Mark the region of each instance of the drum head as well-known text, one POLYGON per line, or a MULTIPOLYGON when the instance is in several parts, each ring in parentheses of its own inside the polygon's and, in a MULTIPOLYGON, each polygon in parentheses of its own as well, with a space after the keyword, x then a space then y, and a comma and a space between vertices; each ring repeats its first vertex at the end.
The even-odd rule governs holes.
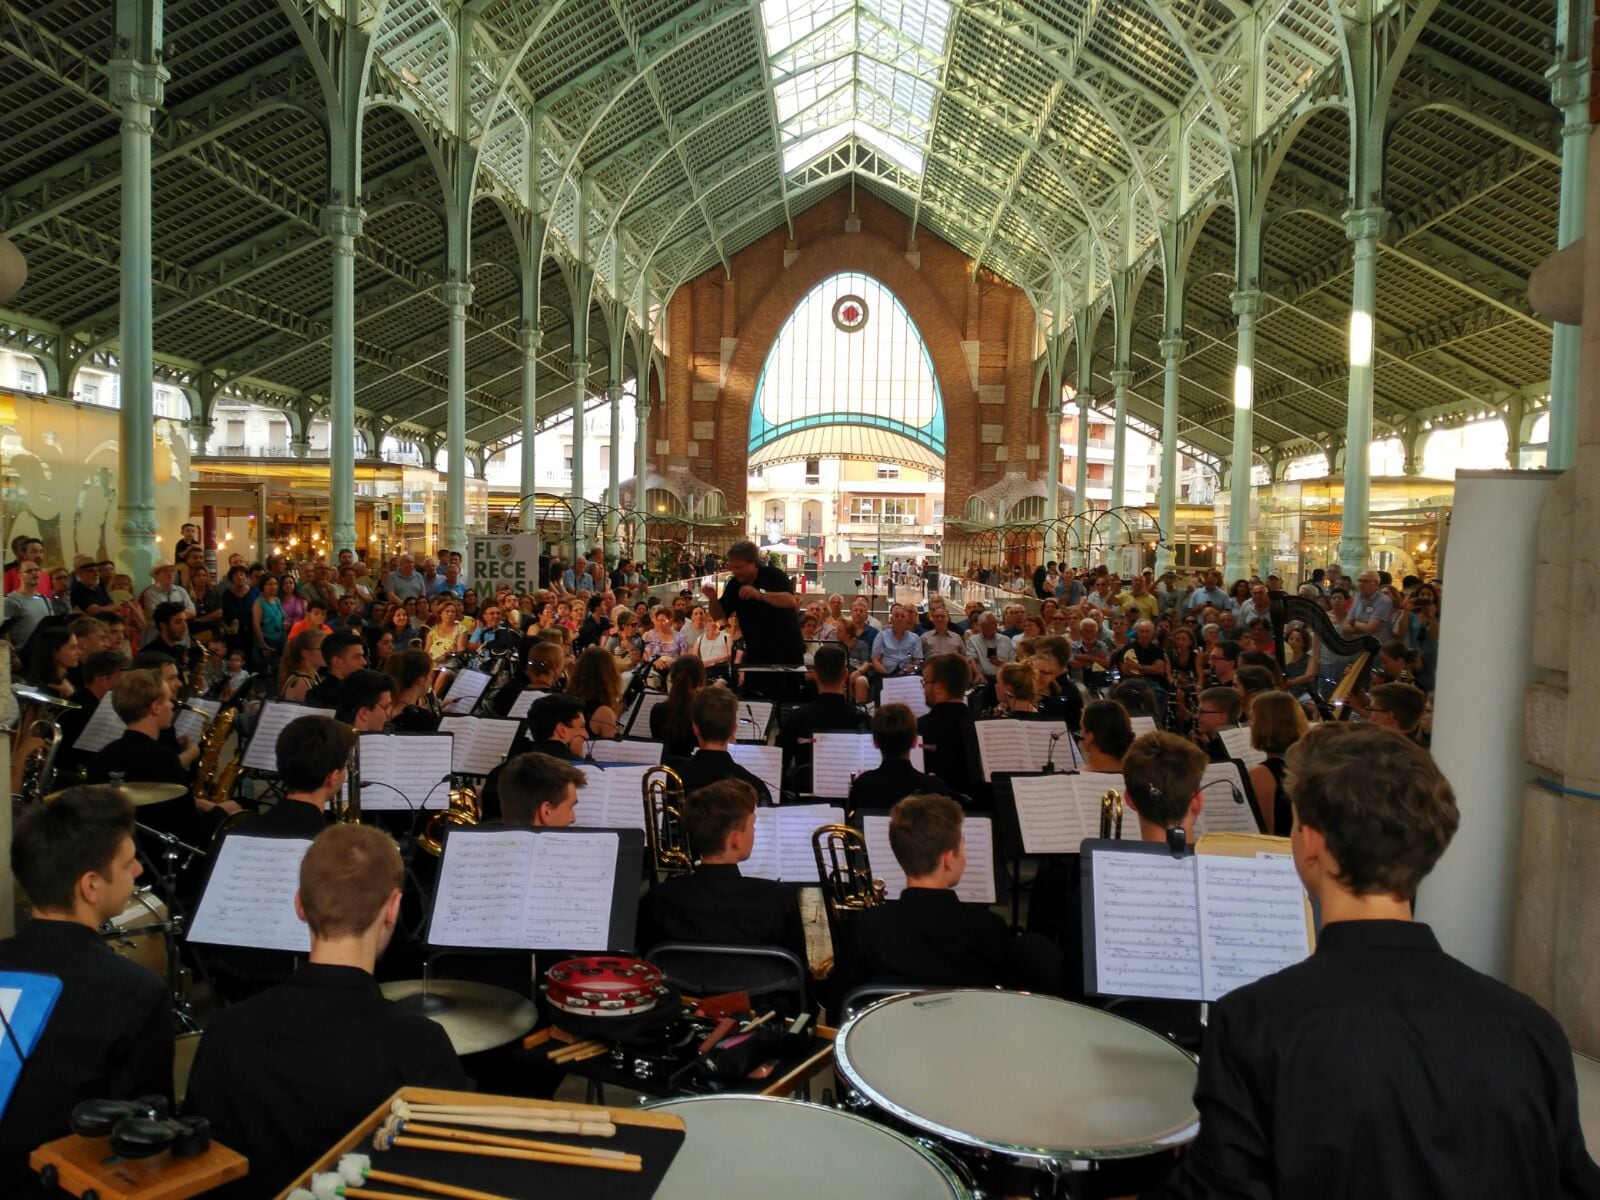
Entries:
POLYGON ((1192 1140, 1199 1125, 1192 1099, 1197 1073, 1194 1059, 1165 1039, 1129 1021, 1081 1004, 1015 992, 949 991, 893 997, 863 1010, 840 1029, 835 1049, 839 1072, 875 1105, 917 1129, 955 1143, 1040 1162, 1137 1156, 1192 1140))
POLYGON ((964 1200, 969 1194, 941 1162, 907 1138, 855 1115, 798 1101, 752 1096, 710 1096, 667 1101, 647 1107, 679 1115, 685 1122, 686 1138, 656 1194, 656 1200, 704 1200, 709 1197, 761 1195, 764 1200, 816 1200, 820 1196, 856 1196, 882 1200, 964 1200))

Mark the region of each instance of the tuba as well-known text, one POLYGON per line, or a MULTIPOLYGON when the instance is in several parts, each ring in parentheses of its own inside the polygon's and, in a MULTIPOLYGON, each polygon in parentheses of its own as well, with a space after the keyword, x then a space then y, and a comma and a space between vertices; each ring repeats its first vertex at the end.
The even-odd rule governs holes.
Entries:
POLYGON ((227 800, 239 773, 235 760, 230 762, 219 777, 218 770, 222 750, 237 718, 237 709, 229 708, 217 715, 203 735, 192 794, 197 802, 206 801, 221 803, 227 800))
POLYGON ((651 856, 652 880, 658 883, 666 877, 691 871, 694 865, 694 857, 683 818, 683 808, 685 792, 682 778, 671 768, 660 765, 649 768, 643 777, 642 784, 646 836, 651 856))
POLYGON ((835 946, 841 945, 841 925, 845 914, 881 905, 886 899, 884 880, 873 877, 868 851, 862 833, 853 826, 829 823, 815 829, 812 836, 813 847, 829 929, 835 946))
POLYGON ((27 725, 23 743, 28 747, 20 765, 17 795, 23 804, 36 804, 54 790, 55 761, 62 741, 58 726, 52 721, 40 716, 27 725))
POLYGON ((1113 789, 1106 791, 1101 798, 1099 834, 1100 839, 1121 839, 1122 832, 1124 801, 1121 791, 1113 789))
POLYGON ((450 789, 447 807, 429 818, 417 840, 417 846, 430 856, 439 857, 442 853, 444 841, 451 827, 474 827, 481 822, 481 804, 477 790, 469 785, 450 789))

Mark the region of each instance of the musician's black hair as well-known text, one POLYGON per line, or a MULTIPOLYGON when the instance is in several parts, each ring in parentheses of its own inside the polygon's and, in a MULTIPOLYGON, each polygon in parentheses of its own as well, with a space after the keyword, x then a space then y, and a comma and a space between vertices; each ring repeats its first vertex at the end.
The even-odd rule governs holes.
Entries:
POLYGON ((886 762, 904 757, 909 754, 916 741, 917 729, 916 719, 908 705, 896 703, 889 703, 880 706, 872 721, 871 731, 874 742, 886 762))
POLYGON ((559 725, 568 724, 583 714, 583 703, 576 697, 562 693, 554 693, 539 698, 530 706, 527 725, 529 737, 535 742, 547 741, 553 738, 556 729, 559 725))
POLYGON ((130 801, 119 791, 107 786, 82 786, 70 788, 49 805, 36 805, 19 823, 13 837, 10 855, 12 869, 17 881, 34 908, 61 912, 73 910, 77 881, 90 871, 106 876, 124 839, 134 833, 135 811, 130 801))
POLYGON ((338 696, 339 719, 347 723, 353 722, 359 710, 374 707, 385 694, 392 694, 395 686, 393 678, 381 671, 365 668, 353 672, 340 682, 338 696))
POLYGON ((118 651, 102 650, 90 655, 82 664, 81 672, 83 680, 86 685, 98 679, 105 678, 127 669, 129 664, 127 657, 118 651))
POLYGON ((361 635, 347 631, 338 631, 327 636, 322 642, 321 649, 325 664, 353 647, 364 647, 364 640, 361 635))
POLYGON ((321 715, 307 715, 295 719, 284 726, 274 747, 277 770, 288 792, 310 793, 320 789, 331 773, 348 765, 350 754, 356 743, 356 735, 348 724, 321 715))
POLYGON ((1119 759, 1125 755, 1133 742, 1134 736, 1128 713, 1122 704, 1115 700, 1094 700, 1085 707, 1081 720, 1081 726, 1084 732, 1093 734, 1096 746, 1103 752, 1119 759))
POLYGON ((819 683, 831 686, 843 681, 848 671, 848 659, 844 650, 837 645, 831 643, 820 646, 814 654, 813 668, 819 683))
POLYGON ((151 620, 153 625, 159 627, 164 625, 176 616, 186 611, 185 605, 180 602, 171 601, 158 604, 152 612, 151 620))

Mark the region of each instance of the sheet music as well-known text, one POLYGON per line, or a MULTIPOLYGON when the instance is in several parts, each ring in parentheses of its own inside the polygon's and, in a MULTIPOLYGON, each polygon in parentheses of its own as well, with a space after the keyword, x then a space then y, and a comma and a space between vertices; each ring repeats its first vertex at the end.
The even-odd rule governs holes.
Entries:
POLYGON ((1148 715, 1130 715, 1130 725, 1136 736, 1158 731, 1154 718, 1148 715))
POLYGON ((1200 913, 1199 938, 1205 1000, 1216 1001, 1238 987, 1304 960, 1311 954, 1303 888, 1290 855, 1260 854, 1253 858, 1206 854, 1196 856, 1200 913))
POLYGON ((1194 834, 1196 839, 1208 833, 1260 833, 1253 809, 1244 799, 1240 776, 1236 766, 1232 761, 1224 763, 1209 763, 1202 778, 1202 810, 1195 824, 1194 834))
POLYGON ((514 720, 484 717, 445 716, 440 719, 438 732, 453 735, 451 770, 457 774, 486 776, 505 760, 516 738, 521 723, 514 720))
POLYGON ((647 692, 641 694, 630 717, 626 731, 631 736, 647 737, 649 733, 649 719, 651 711, 667 698, 664 692, 647 692))
MULTIPOLYGON (((967 858, 965 871, 955 890, 962 902, 990 905, 996 903, 992 823, 989 818, 969 815, 963 820, 963 833, 967 858)), ((873 876, 884 881, 886 898, 895 900, 906 887, 906 876, 893 853, 888 837, 889 817, 880 815, 864 815, 863 832, 873 876)))
POLYGON ((459 671, 441 702, 444 713, 463 715, 469 715, 486 688, 489 681, 489 675, 481 671, 470 669, 459 671))
POLYGON ((602 768, 589 763, 577 764, 588 778, 587 783, 577 789, 576 825, 597 828, 645 828, 643 801, 643 780, 650 767, 641 765, 621 765, 602 768))
POLYGON ((332 718, 336 716, 335 710, 313 707, 282 701, 267 700, 262 703, 256 726, 242 759, 242 767, 270 774, 277 774, 276 746, 279 736, 287 725, 297 718, 305 716, 321 716, 332 718))
POLYGON ((94 712, 75 742, 73 749, 87 753, 96 753, 122 736, 127 726, 116 714, 112 705, 112 692, 108 691, 99 701, 94 712))
POLYGON ((592 832, 535 836, 531 880, 527 891, 522 944, 528 948, 602 952, 610 949, 610 918, 619 852, 619 836, 614 832, 592 832))
POLYGON ((361 810, 366 811, 410 811, 418 809, 441 809, 448 806, 448 780, 452 772, 453 738, 448 732, 430 734, 360 734, 358 748, 361 810))
POLYGON ((881 680, 880 706, 891 703, 901 703, 910 707, 914 715, 919 718, 927 714, 929 707, 926 702, 921 673, 914 675, 887 676, 881 680))
POLYGON ((196 745, 200 742, 208 725, 216 718, 221 708, 221 701, 197 698, 185 702, 188 707, 179 709, 173 725, 174 735, 180 738, 188 735, 196 745))
POLYGON ((1047 763, 1062 771, 1072 770, 1083 765, 1074 737, 1063 723, 1000 718, 981 720, 974 723, 984 779, 991 782, 994 772, 1035 772, 1044 770, 1047 763))
POLYGON ((547 690, 526 690, 516 695, 508 713, 509 717, 519 720, 527 719, 531 706, 537 699, 549 694, 547 690))
POLYGON ((1251 730, 1246 725, 1228 727, 1219 731, 1219 735, 1230 757, 1243 763, 1247 770, 1266 761, 1267 755, 1251 745, 1251 730))
POLYGON ((229 834, 224 840, 187 935, 190 941, 204 944, 225 945, 308 954, 312 946, 308 927, 295 913, 294 898, 299 885, 300 862, 311 845, 311 840, 229 834))
POLYGON ((1195 882, 1195 856, 1174 857, 1168 854, 1097 852, 1093 856, 1093 901, 1096 969, 1095 990, 1102 994, 1185 1000, 1201 1000, 1202 984, 1198 906, 1195 882))
POLYGON ((755 813, 755 843, 750 858, 740 865, 741 875, 784 882, 809 883, 817 879, 817 869, 811 836, 818 827, 828 824, 844 824, 845 818, 843 808, 824 805, 803 805, 778 808, 758 808, 755 813))
POLYGON ((609 764, 660 765, 664 749, 660 743, 634 738, 617 739, 597 739, 589 743, 595 762, 609 764))
MULTIPOLYGON (((1024 854, 1078 853, 1084 840, 1099 837, 1100 800, 1106 790, 1122 790, 1121 777, 1100 774, 1080 775, 1052 774, 1013 777, 1010 781, 1014 797, 1024 854)), ((1125 810, 1125 823, 1137 820, 1125 810)))
MULTIPOLYGON (((850 786, 855 775, 881 765, 882 758, 868 733, 842 732, 816 732, 813 743, 812 792, 818 797, 843 799, 848 797, 850 786)), ((917 771, 925 770, 923 751, 920 741, 911 751, 911 763, 917 771)))
POLYGON ((774 802, 778 800, 782 790, 783 772, 783 752, 781 748, 762 744, 740 743, 730 743, 727 748, 730 755, 734 760, 765 783, 774 802))
POLYGON ((739 706, 738 721, 736 729, 736 740, 742 742, 765 742, 772 721, 775 703, 769 701, 741 700, 739 706))

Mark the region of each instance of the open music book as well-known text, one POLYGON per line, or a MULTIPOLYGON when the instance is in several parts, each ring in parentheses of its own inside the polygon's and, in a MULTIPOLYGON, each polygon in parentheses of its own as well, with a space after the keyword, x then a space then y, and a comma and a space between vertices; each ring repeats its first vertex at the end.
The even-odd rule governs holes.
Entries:
POLYGON ((1131 728, 1136 736, 1158 731, 1155 719, 1148 715, 1130 715, 1129 719, 1131 728))
MULTIPOLYGON (((966 868, 955 890, 961 901, 989 905, 996 903, 996 895, 992 821, 988 817, 967 815, 962 823, 966 854, 966 868)), ((864 813, 862 827, 873 876, 884 881, 887 899, 896 899, 906 887, 905 874, 894 855, 888 837, 889 816, 864 813)))
POLYGON ((588 778, 585 785, 577 789, 576 824, 581 827, 644 829, 643 780, 650 767, 645 765, 618 765, 602 768, 590 763, 576 764, 588 778))
POLYGON ((470 714, 489 683, 488 673, 472 669, 463 669, 455 677, 442 700, 442 709, 446 714, 465 715, 470 714))
POLYGON ((881 679, 880 704, 901 703, 910 707, 914 715, 919 718, 927 714, 929 708, 926 702, 921 673, 914 675, 889 676, 881 679))
POLYGON ((825 805, 802 805, 777 808, 758 808, 755 813, 755 844, 750 858, 739 865, 742 875, 790 883, 815 884, 819 882, 812 838, 814 831, 822 825, 844 823, 844 809, 825 805))
POLYGON ((221 701, 200 698, 185 701, 186 707, 178 710, 174 720, 173 729, 174 735, 180 738, 188 735, 197 745, 203 736, 206 728, 217 716, 221 709, 221 701))
POLYGON ((1059 771, 1075 770, 1083 765, 1075 738, 1063 722, 999 718, 975 721, 974 725, 984 780, 991 781, 994 772, 1033 772, 1046 770, 1047 764, 1059 771))
POLYGON ((767 701, 740 699, 735 737, 737 741, 754 743, 765 742, 773 717, 775 706, 773 702, 767 701))
MULTIPOLYGON (((866 770, 874 769, 881 765, 882 758, 869 733, 841 732, 817 732, 813 737, 812 792, 819 797, 845 799, 848 795, 853 777, 866 770)), ((911 761, 916 770, 924 771, 923 751, 920 743, 912 748, 911 761)))
POLYGON ((456 774, 486 776, 507 758, 521 725, 520 721, 490 717, 442 716, 437 732, 450 734, 453 738, 451 769, 456 774))
MULTIPOLYGON (((446 839, 426 939, 428 945, 480 949, 603 951, 628 945, 633 940, 632 913, 637 901, 637 862, 631 873, 618 867, 626 832, 614 830, 457 829, 446 839)), ((630 835, 636 846, 640 835, 630 835)))
POLYGON ((360 806, 363 811, 407 811, 447 808, 454 738, 447 733, 387 734, 361 733, 358 740, 358 777, 361 785, 360 806))
POLYGON ((112 707, 112 694, 109 690, 97 704, 94 712, 74 743, 72 749, 89 754, 97 753, 122 736, 127 727, 112 707))
POLYGON ((525 720, 533 703, 538 699, 551 693, 545 690, 524 690, 516 695, 508 712, 508 717, 518 720, 525 720))
POLYGON ((314 707, 276 700, 267 700, 262 703, 256 725, 242 758, 244 768, 275 775, 277 771, 276 747, 279 736, 287 725, 297 718, 310 715, 332 718, 336 716, 335 710, 314 707))
POLYGON ((610 739, 595 739, 589 743, 594 763, 605 764, 659 765, 662 758, 663 748, 660 743, 636 738, 610 739))
POLYGON ((1226 836, 1201 840, 1194 853, 1175 856, 1160 843, 1091 842, 1084 846, 1085 981, 1091 994, 1213 1002, 1238 987, 1300 961, 1312 953, 1313 935, 1310 905, 1294 867, 1287 839, 1226 836))
POLYGON ((308 838, 261 837, 232 832, 223 840, 186 937, 192 942, 309 954, 312 945, 308 928, 295 912, 294 898, 298 888, 301 861, 313 842, 308 838))
POLYGON ((1253 747, 1251 740, 1251 731, 1247 725, 1224 727, 1218 734, 1227 750, 1229 757, 1243 763, 1246 769, 1265 763, 1267 757, 1266 753, 1253 747))
MULTIPOLYGON (((1101 800, 1107 790, 1125 794, 1125 782, 1120 774, 1087 773, 1013 776, 1008 780, 1016 810, 1024 855, 1078 853, 1082 841, 1099 837, 1101 800)), ((1244 802, 1238 771, 1232 762, 1209 765, 1201 778, 1202 810, 1195 823, 1195 838, 1214 833, 1258 834, 1260 830, 1252 807, 1244 802)), ((1132 807, 1124 807, 1122 840, 1138 841, 1138 815, 1132 807)))
POLYGON ((781 748, 759 744, 748 744, 730 743, 728 749, 730 756, 738 763, 765 783, 774 803, 778 802, 783 782, 783 752, 781 748))
POLYGON ((650 725, 649 716, 655 706, 665 701, 667 695, 663 692, 646 692, 641 693, 628 719, 625 729, 627 735, 640 738, 648 737, 650 725))

